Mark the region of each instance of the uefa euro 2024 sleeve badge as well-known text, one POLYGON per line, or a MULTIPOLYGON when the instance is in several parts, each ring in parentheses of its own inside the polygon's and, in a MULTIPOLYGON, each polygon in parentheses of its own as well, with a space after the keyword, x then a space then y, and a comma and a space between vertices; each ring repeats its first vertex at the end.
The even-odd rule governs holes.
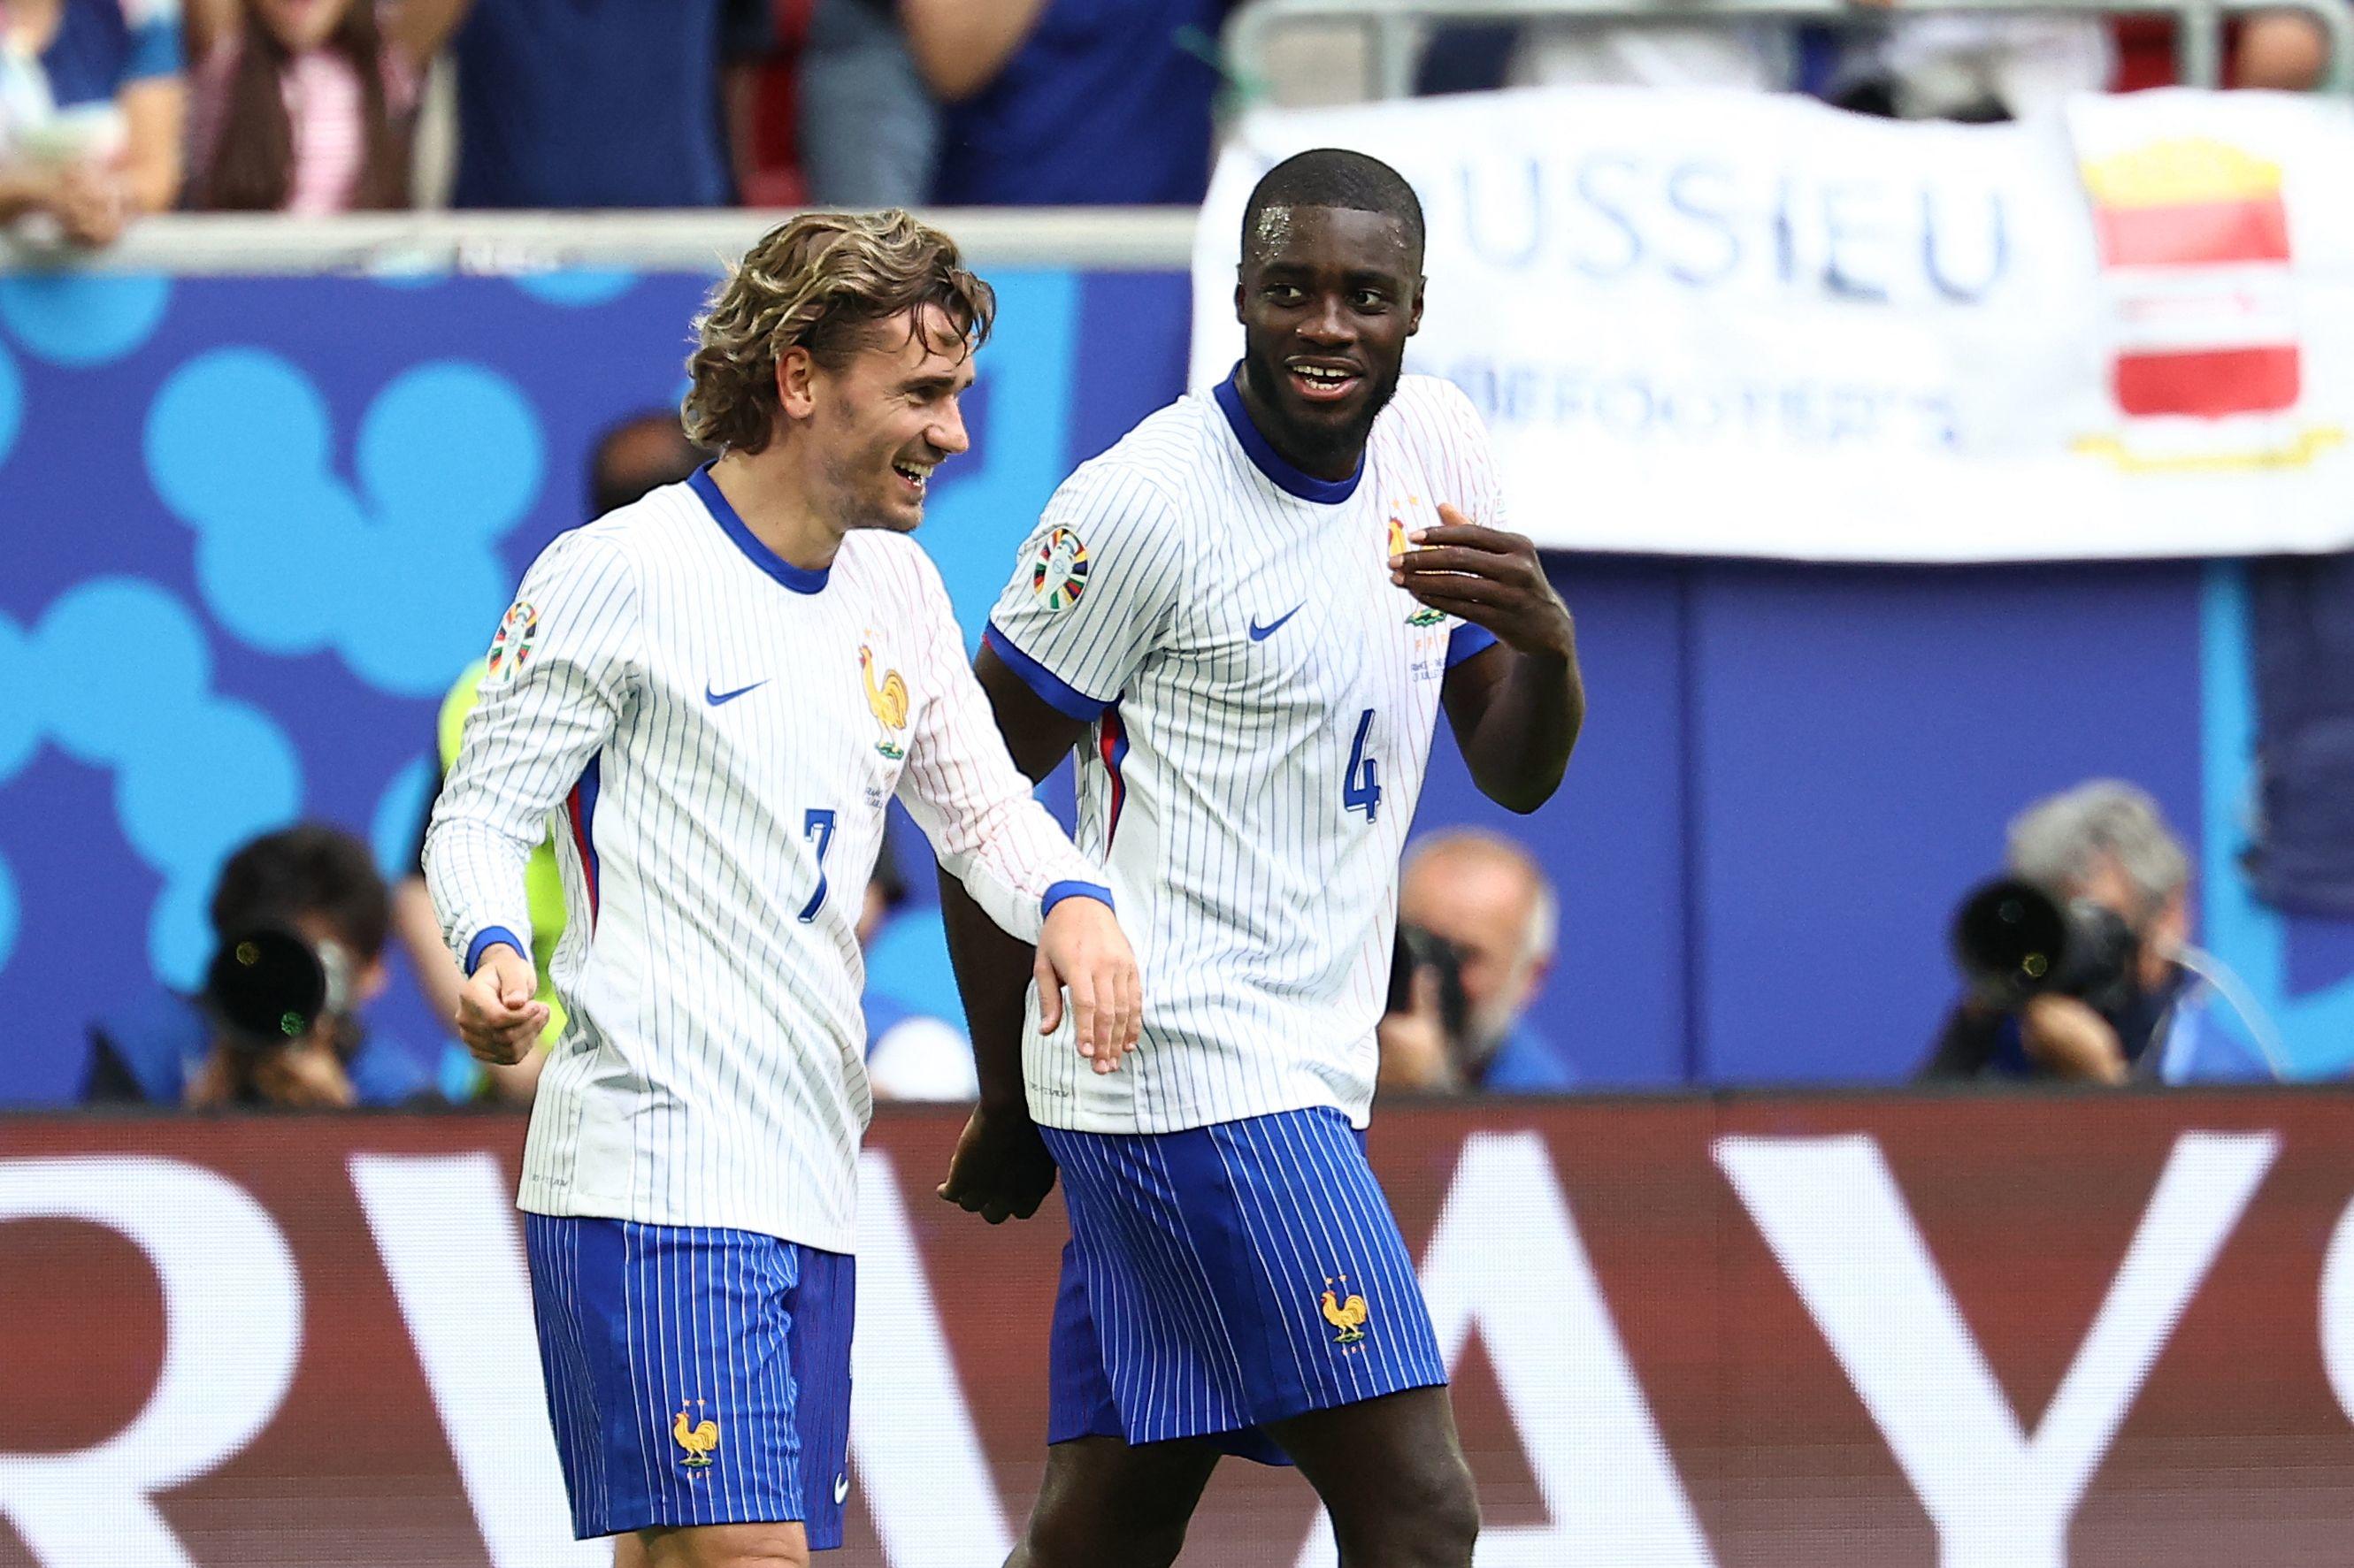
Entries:
POLYGON ((1078 602, 1086 588, 1090 561, 1085 543, 1069 528, 1058 526, 1052 529, 1039 544, 1033 555, 1033 590, 1050 611, 1058 611, 1078 602))
POLYGON ((536 611, 529 602, 518 599, 506 610, 495 632, 488 652, 483 682, 486 685, 509 683, 518 676, 532 652, 538 625, 536 611))

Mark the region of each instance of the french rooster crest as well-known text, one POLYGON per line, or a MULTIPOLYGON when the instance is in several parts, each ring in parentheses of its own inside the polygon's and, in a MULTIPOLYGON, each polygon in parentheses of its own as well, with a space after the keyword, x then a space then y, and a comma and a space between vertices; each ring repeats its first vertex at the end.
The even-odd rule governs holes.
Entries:
MULTIPOLYGON (((709 1453, 718 1446, 720 1434, 717 1422, 706 1417, 691 1426, 687 1409, 683 1406, 675 1414, 672 1429, 673 1439, 689 1456, 680 1462, 686 1467, 698 1469, 708 1467, 713 1462, 709 1453)), ((692 1402, 698 1410, 705 1402, 698 1400, 692 1402)))
POLYGON ((871 648, 862 643, 858 653, 866 696, 870 709, 885 731, 875 748, 886 758, 896 760, 905 756, 904 748, 894 737, 892 731, 905 731, 909 718, 909 694, 904 678, 896 669, 885 672, 878 686, 875 671, 875 660, 871 648))
POLYGON ((1352 1293, 1341 1296, 1331 1287, 1338 1286, 1345 1292, 1348 1277, 1344 1275, 1326 1280, 1327 1287, 1321 1294, 1321 1313, 1336 1330, 1335 1343, 1344 1345, 1357 1344, 1366 1337, 1363 1326, 1369 1318, 1368 1305, 1363 1294, 1352 1293))

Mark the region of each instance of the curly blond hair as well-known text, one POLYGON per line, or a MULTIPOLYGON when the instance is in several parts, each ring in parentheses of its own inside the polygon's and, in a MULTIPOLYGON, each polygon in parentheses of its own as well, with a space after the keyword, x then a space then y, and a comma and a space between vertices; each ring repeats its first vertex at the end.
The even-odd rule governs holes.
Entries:
POLYGON ((764 236, 716 286, 694 325, 697 345, 686 363, 691 385, 681 408, 685 434, 706 450, 757 453, 769 444, 779 410, 775 369, 785 352, 801 346, 827 370, 839 371, 870 338, 875 324, 927 306, 938 306, 973 351, 986 342, 996 312, 993 290, 964 266, 954 240, 897 208, 868 214, 819 212, 798 215, 764 236))

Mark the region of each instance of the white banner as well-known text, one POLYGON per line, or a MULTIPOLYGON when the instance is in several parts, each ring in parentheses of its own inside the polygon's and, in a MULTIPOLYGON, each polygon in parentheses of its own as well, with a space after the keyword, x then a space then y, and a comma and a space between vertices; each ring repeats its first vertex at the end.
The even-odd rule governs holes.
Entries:
POLYGON ((1515 524, 1548 547, 1866 561, 1943 561, 2231 555, 2347 548, 2354 532, 2354 109, 2318 98, 2177 90, 2079 100, 2063 118, 1997 127, 1893 122, 1850 116, 1798 97, 1568 88, 1254 115, 1217 168, 1196 241, 1193 380, 1206 387, 1239 357, 1234 296, 1241 213, 1252 184, 1280 158, 1319 144, 1353 147, 1393 164, 1421 194, 1428 224, 1426 313, 1407 368, 1454 379, 1484 412, 1507 480, 1515 524))

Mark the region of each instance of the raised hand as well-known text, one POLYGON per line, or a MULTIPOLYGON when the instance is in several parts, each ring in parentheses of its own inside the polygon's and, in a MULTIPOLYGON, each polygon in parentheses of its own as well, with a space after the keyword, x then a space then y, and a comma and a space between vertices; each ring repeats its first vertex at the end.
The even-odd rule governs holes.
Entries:
POLYGON ((1525 653, 1566 660, 1574 655, 1574 630, 1569 611, 1548 580, 1533 544, 1527 537, 1472 524, 1457 507, 1440 504, 1441 526, 1416 530, 1409 537, 1418 546, 1391 557, 1391 579, 1422 603, 1488 629, 1507 644, 1525 653))

